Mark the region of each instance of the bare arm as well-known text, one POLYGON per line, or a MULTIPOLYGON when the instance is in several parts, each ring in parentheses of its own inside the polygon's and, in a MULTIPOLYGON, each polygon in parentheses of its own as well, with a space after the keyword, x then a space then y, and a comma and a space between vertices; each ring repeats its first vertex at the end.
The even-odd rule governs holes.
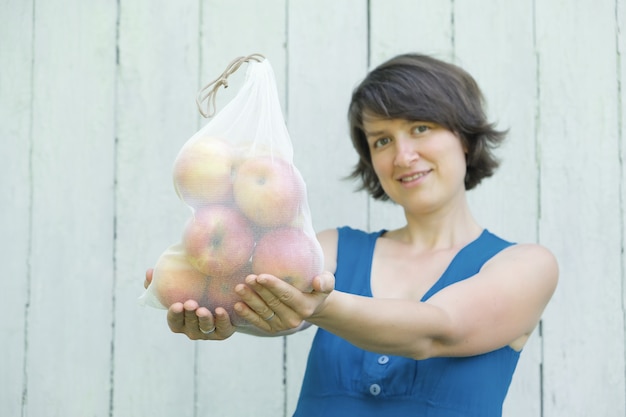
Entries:
POLYGON ((398 299, 383 299, 357 296, 332 290, 335 278, 329 273, 316 278, 314 294, 301 294, 271 276, 258 276, 256 285, 263 288, 255 288, 270 308, 282 316, 285 321, 293 325, 304 319, 335 334, 366 350, 399 355, 420 359, 437 356, 465 356, 483 353, 527 338, 536 325, 556 286, 558 274, 556 261, 550 252, 538 245, 517 245, 504 250, 487 263, 477 275, 445 288, 426 302, 398 299))

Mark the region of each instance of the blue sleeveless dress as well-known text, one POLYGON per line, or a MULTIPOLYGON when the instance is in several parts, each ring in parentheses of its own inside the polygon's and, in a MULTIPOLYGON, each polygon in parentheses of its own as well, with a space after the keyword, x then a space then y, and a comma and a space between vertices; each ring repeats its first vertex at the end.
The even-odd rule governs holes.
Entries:
MULTIPOLYGON (((318 329, 311 348, 299 400, 294 417, 393 417, 397 416, 442 417, 501 417, 503 403, 519 358, 519 353, 508 346, 488 353, 469 357, 448 357, 417 360, 391 355, 383 355, 365 351, 322 329, 318 329)), ((336 290, 371 297, 370 278, 372 258, 376 240, 384 231, 369 233, 345 227, 339 230, 336 278, 336 290)), ((500 251, 512 244, 484 230, 478 238, 464 247, 453 259, 444 273, 422 299, 423 302, 447 286, 476 274, 484 263, 500 251)))

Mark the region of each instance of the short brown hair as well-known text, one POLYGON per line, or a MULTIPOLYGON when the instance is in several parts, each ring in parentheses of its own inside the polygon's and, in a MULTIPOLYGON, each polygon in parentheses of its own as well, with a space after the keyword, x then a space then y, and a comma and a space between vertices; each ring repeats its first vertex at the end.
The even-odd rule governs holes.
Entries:
POLYGON ((476 82, 469 73, 457 66, 426 55, 414 54, 402 54, 389 60, 372 70, 353 92, 348 114, 352 142, 359 155, 359 160, 348 178, 361 180, 360 190, 367 190, 373 198, 381 200, 389 199, 379 182, 372 165, 370 152, 363 128, 363 118, 365 114, 386 118, 394 118, 415 121, 433 122, 459 135, 466 152, 467 169, 465 179, 465 189, 470 190, 479 184, 483 178, 491 176, 499 165, 499 161, 492 152, 505 138, 507 131, 497 131, 493 123, 488 122, 483 108, 484 98, 476 82))

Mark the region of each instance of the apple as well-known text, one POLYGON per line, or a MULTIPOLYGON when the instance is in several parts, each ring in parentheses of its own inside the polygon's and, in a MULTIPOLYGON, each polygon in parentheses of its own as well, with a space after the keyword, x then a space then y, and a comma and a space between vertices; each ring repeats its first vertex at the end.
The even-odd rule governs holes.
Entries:
POLYGON ((188 221, 183 232, 182 240, 189 262, 200 272, 212 277, 221 277, 230 275, 244 266, 251 258, 255 242, 254 232, 247 218, 232 206, 217 204, 202 207, 194 212, 194 216, 188 221))
POLYGON ((232 323, 235 327, 237 332, 259 336, 277 336, 277 334, 270 333, 260 329, 241 317, 235 312, 234 307, 235 303, 243 300, 235 293, 234 289, 237 284, 245 282, 245 277, 252 273, 250 264, 248 264, 241 269, 237 271, 228 277, 221 277, 217 278, 209 277, 208 282, 206 295, 207 303, 204 305, 213 312, 218 307, 224 308, 227 312, 232 323))
POLYGON ((235 303, 243 300, 235 293, 234 289, 237 284, 244 282, 245 278, 250 272, 244 269, 241 273, 237 273, 230 277, 224 278, 210 278, 207 290, 207 297, 208 301, 206 305, 213 313, 217 307, 224 308, 227 312, 231 322, 238 332, 256 335, 262 335, 267 336, 271 334, 257 328, 249 322, 241 317, 235 312, 234 307, 235 303))
POLYGON ((208 283, 206 295, 207 295, 207 307, 213 312, 218 306, 226 309, 232 321, 234 318, 234 312, 233 307, 236 302, 240 300, 240 297, 235 293, 234 288, 238 283, 244 281, 243 276, 239 282, 230 278, 232 277, 210 277, 208 283))
POLYGON ((256 224, 263 227, 274 227, 288 224, 294 220, 300 211, 302 205, 305 200, 306 190, 304 182, 294 165, 281 158, 274 156, 264 155, 249 158, 243 161, 236 171, 233 183, 233 192, 236 203, 244 214, 256 224))
POLYGON ((323 271, 323 253, 320 245, 316 238, 312 237, 299 228, 293 227, 283 227, 268 232, 261 237, 257 243, 252 259, 252 270, 255 275, 265 273, 273 275, 284 280, 302 291, 311 292, 311 280, 323 271))
POLYGON ((156 297, 163 307, 167 308, 176 302, 184 302, 191 299, 196 301, 201 305, 206 304, 206 296, 207 286, 209 282, 207 276, 198 271, 188 262, 183 249, 179 246, 174 246, 163 253, 158 259, 154 269, 153 278, 150 288, 154 293, 156 297))
POLYGON ((236 293, 234 289, 237 284, 243 283, 245 278, 250 272, 236 273, 228 277, 220 277, 210 278, 207 289, 207 306, 211 311, 215 311, 215 308, 220 307, 224 308, 228 313, 232 323, 235 326, 244 324, 248 324, 245 320, 239 317, 234 310, 234 304, 242 299, 236 293))
POLYGON ((232 148, 227 142, 211 137, 200 137, 185 144, 179 153, 174 163, 173 172, 174 186, 179 198, 192 207, 196 207, 208 203, 225 202, 232 198, 232 171, 235 158, 232 148))
POLYGON ((241 269, 226 277, 209 278, 206 295, 207 297, 207 308, 214 312, 217 307, 221 307, 225 309, 229 315, 232 324, 237 327, 248 327, 252 325, 246 320, 237 315, 234 309, 235 303, 242 301, 241 297, 235 292, 235 286, 245 282, 245 278, 252 273, 251 265, 249 262, 241 269))

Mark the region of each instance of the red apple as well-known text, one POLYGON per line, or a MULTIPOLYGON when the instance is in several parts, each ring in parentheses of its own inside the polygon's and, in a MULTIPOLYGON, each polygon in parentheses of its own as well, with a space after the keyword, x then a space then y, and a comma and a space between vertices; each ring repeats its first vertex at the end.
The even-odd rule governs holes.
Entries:
POLYGON ((243 267, 250 259, 254 246, 254 234, 251 226, 246 217, 233 207, 225 205, 212 205, 203 207, 196 211, 185 227, 182 240, 189 262, 199 271, 212 277, 228 276, 243 267))
POLYGON ((302 291, 311 291, 311 282, 313 278, 321 273, 323 269, 323 253, 317 239, 306 234, 302 229, 293 227, 285 227, 270 231, 261 237, 256 246, 252 261, 252 269, 254 274, 260 274, 265 273, 273 275, 286 281, 302 291))
POLYGON ((221 140, 209 137, 202 137, 186 143, 179 153, 174 163, 173 172, 174 184, 177 194, 184 202, 193 207, 209 203, 224 202, 232 198, 232 180, 231 176, 233 168, 234 158, 233 152, 229 144, 221 140))
POLYGON ((240 297, 235 293, 234 288, 237 284, 244 281, 243 276, 239 282, 232 279, 230 277, 209 277, 206 295, 207 295, 207 307, 213 312, 217 307, 221 307, 227 310, 232 321, 234 312, 233 307, 235 303, 240 300, 240 297))
POLYGON ((151 286, 158 301, 166 308, 176 302, 184 302, 191 299, 196 301, 200 304, 206 304, 206 294, 208 282, 207 276, 199 272, 187 261, 186 256, 181 246, 174 246, 163 253, 158 259, 154 269, 153 278, 151 286))
POLYGON ((239 296, 235 293, 234 289, 236 285, 245 281, 245 277, 252 273, 251 264, 249 262, 240 269, 227 276, 211 277, 207 289, 207 297, 212 310, 216 307, 222 307, 226 308, 232 305, 236 301, 240 300, 239 296))
POLYGON ((247 263, 244 267, 229 276, 223 277, 217 277, 209 279, 206 293, 207 297, 207 306, 212 312, 218 307, 222 307, 227 311, 233 325, 238 326, 250 326, 250 323, 238 316, 234 310, 234 304, 239 301, 242 301, 239 295, 235 293, 235 286, 240 283, 244 283, 247 276, 252 273, 251 264, 247 263))
POLYGON ((243 324, 245 321, 236 314, 234 310, 234 304, 242 299, 235 293, 234 289, 237 284, 244 282, 245 275, 239 279, 233 279, 233 277, 223 278, 211 278, 207 290, 208 308, 213 312, 218 307, 224 308, 228 313, 232 323, 235 325, 243 324))
POLYGON ((233 184, 233 191, 235 200, 243 213, 256 224, 265 227, 274 227, 289 224, 295 219, 299 212, 306 195, 305 184, 294 165, 279 157, 265 156, 258 156, 247 159, 241 163, 236 172, 233 184))
POLYGON ((240 297, 235 293, 234 289, 236 285, 245 281, 245 277, 253 272, 249 263, 240 270, 228 277, 214 278, 209 278, 207 288, 207 302, 205 306, 214 312, 217 307, 224 308, 227 312, 232 323, 238 332, 259 336, 274 336, 276 335, 259 329, 246 320, 237 315, 234 309, 235 302, 242 301, 240 297))

